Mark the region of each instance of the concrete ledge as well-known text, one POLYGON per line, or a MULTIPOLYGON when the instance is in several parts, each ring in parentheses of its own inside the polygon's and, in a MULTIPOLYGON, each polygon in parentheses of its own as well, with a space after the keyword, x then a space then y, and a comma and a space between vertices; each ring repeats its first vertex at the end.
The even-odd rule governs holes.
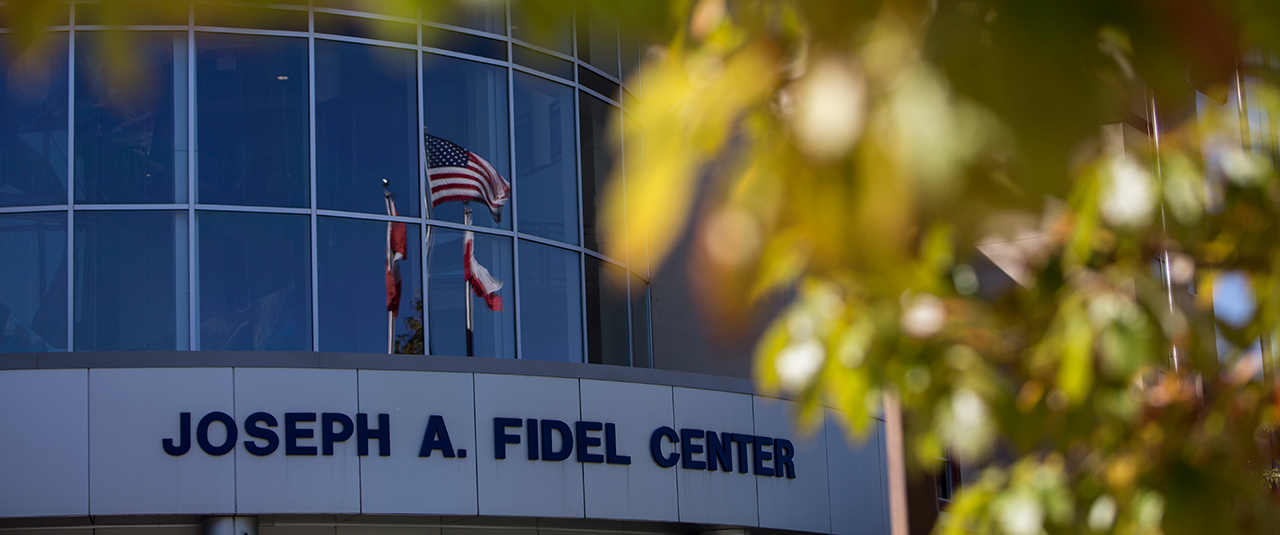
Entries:
POLYGON ((137 351, 121 352, 21 353, 0 355, 0 370, 33 369, 219 367, 256 367, 390 370, 482 373, 592 379, 695 388, 757 395, 752 381, 745 379, 674 371, 579 363, 470 357, 307 352, 228 351, 137 351))

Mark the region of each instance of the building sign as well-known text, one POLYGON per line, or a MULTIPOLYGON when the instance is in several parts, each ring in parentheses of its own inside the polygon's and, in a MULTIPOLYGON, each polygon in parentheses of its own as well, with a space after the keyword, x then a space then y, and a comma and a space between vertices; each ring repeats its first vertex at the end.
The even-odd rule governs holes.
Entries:
MULTIPOLYGON (((333 456, 337 444, 355 441, 357 457, 371 456, 371 442, 376 442, 378 457, 392 456, 391 415, 384 413, 375 415, 376 424, 370 424, 370 414, 357 413, 354 420, 345 413, 285 412, 282 420, 267 412, 252 412, 239 427, 233 417, 221 411, 212 411, 201 417, 194 429, 194 442, 205 454, 216 457, 226 455, 236 448, 241 427, 247 439, 243 441, 244 451, 259 458, 276 454, 282 447, 286 456, 333 456), (210 432, 219 428, 221 438, 216 444, 210 432)), ((796 478, 795 448, 790 440, 759 435, 683 428, 678 432, 671 427, 661 426, 651 432, 647 449, 653 462, 663 468, 733 472, 758 476, 796 478)), ((619 445, 617 424, 597 421, 576 421, 572 424, 554 419, 494 417, 492 459, 503 460, 521 445, 528 461, 562 462, 571 460, 580 463, 631 465, 633 444, 619 445)), ((416 456, 430 459, 435 452, 443 459, 466 459, 467 449, 454 447, 444 417, 432 414, 428 417, 416 456)), ((181 412, 177 437, 162 438, 161 445, 167 455, 178 457, 190 452, 193 444, 192 413, 181 412)))

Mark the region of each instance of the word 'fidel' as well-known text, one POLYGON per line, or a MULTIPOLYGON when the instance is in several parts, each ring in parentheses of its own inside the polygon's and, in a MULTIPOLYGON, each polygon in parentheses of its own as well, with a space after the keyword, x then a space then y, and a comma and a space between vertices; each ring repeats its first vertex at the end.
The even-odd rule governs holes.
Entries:
MULTIPOLYGON (((654 462, 665 469, 681 464, 682 469, 733 472, 736 457, 737 472, 765 476, 795 478, 794 447, 790 440, 748 434, 722 433, 697 429, 675 429, 664 426, 652 431, 648 447, 654 462), (663 449, 670 444, 670 454, 663 449)), ((564 421, 549 419, 498 418, 493 418, 494 460, 506 460, 509 446, 524 444, 528 460, 558 462, 574 458, 579 463, 631 465, 631 456, 618 453, 616 424, 603 422, 577 421, 571 426, 564 421), (522 427, 525 432, 508 432, 522 427)), ((335 445, 355 438, 358 456, 370 456, 370 441, 377 440, 379 457, 391 456, 390 414, 376 414, 377 424, 371 428, 368 414, 359 413, 354 420, 344 413, 292 413, 284 413, 282 430, 285 456, 334 456, 335 445), (320 446, 304 445, 300 441, 315 439, 318 430, 320 446), (307 425, 318 422, 318 429, 307 425)), ((216 411, 205 414, 194 427, 195 443, 208 455, 220 457, 236 448, 240 427, 230 415, 216 411), (218 423, 226 430, 221 445, 210 440, 210 427, 218 423)), ((243 441, 245 451, 256 456, 269 456, 279 450, 282 440, 275 428, 282 427, 276 417, 266 412, 255 412, 245 418, 242 431, 251 439, 243 441)), ((437 451, 445 458, 467 458, 467 450, 454 448, 442 415, 430 415, 417 456, 427 458, 437 451)), ((163 451, 172 456, 183 456, 192 449, 192 414, 184 411, 180 414, 178 439, 162 438, 163 451)))

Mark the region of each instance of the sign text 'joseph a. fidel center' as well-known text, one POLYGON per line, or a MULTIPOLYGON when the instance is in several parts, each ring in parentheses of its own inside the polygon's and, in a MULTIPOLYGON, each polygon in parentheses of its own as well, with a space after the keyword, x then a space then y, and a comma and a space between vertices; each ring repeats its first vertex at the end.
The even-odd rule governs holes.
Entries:
MULTIPOLYGON (((651 433, 648 447, 652 460, 665 469, 679 464, 683 469, 732 472, 751 473, 760 476, 796 478, 793 443, 786 439, 755 435, 697 429, 674 429, 663 425, 651 433)), ((631 457, 618 447, 616 424, 607 422, 575 421, 572 426, 561 420, 494 417, 493 422, 493 457, 500 460, 508 458, 508 448, 523 445, 528 461, 560 462, 573 458, 580 463, 630 465, 631 457)), ((370 441, 378 441, 378 456, 391 456, 390 414, 376 414, 377 425, 370 425, 368 413, 358 413, 354 420, 344 413, 319 413, 288 412, 283 414, 283 443, 285 456, 334 455, 334 445, 355 438, 358 456, 370 456, 370 441), (319 446, 309 444, 318 438, 319 446)), ((204 453, 214 456, 224 455, 235 449, 240 427, 230 415, 216 411, 204 415, 194 427, 195 442, 204 453), (226 432, 220 444, 212 444, 209 428, 218 423, 226 432)), ((242 431, 251 439, 243 441, 245 451, 256 456, 269 456, 281 449, 280 420, 270 413, 256 411, 245 418, 242 431)), ((437 450, 442 458, 467 458, 466 449, 454 449, 443 416, 430 415, 417 456, 428 459, 437 450)), ((192 416, 188 411, 180 414, 178 438, 163 438, 162 446, 167 455, 180 456, 190 452, 192 444, 192 416)))

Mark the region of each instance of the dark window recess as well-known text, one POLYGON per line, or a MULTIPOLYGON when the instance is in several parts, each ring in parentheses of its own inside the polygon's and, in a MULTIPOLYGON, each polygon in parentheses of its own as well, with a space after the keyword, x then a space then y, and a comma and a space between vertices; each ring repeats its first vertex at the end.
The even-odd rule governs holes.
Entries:
POLYGON ((584 67, 578 66, 578 81, 581 85, 615 101, 619 100, 620 86, 604 77, 584 67))
POLYGON ((506 43, 502 41, 430 27, 422 26, 423 45, 426 46, 500 60, 507 60, 506 43))
POLYGON ((232 7, 216 5, 197 5, 195 13, 195 25, 200 26, 209 26, 239 28, 302 31, 308 31, 308 14, 304 11, 282 10, 258 8, 232 7))
POLYGON ((627 273, 624 269, 589 256, 585 260, 586 319, 587 327, 587 354, 589 363, 625 366, 630 364, 628 331, 627 273))
POLYGON ((519 46, 513 46, 513 58, 515 63, 568 80, 573 80, 573 67, 572 63, 537 51, 519 46))
POLYGON ((417 33, 415 24, 330 14, 317 12, 314 16, 315 30, 318 33, 384 40, 410 44, 417 44, 417 33))
POLYGON ((354 2, 350 0, 314 0, 314 6, 331 8, 393 16, 412 19, 416 18, 417 14, 411 2, 394 2, 376 1, 354 2))
POLYGON ((424 4, 423 19, 435 22, 482 31, 499 35, 506 35, 506 19, 505 4, 501 2, 463 2, 450 5, 442 3, 430 3, 424 4))
MULTIPOLYGON (((13 19, 10 8, 5 6, 0 6, 0 28, 14 28, 23 27, 33 29, 43 29, 48 26, 67 26, 69 19, 69 5, 56 5, 48 7, 48 11, 40 14, 32 20, 17 21, 13 19)), ((35 10, 27 8, 28 14, 35 10)))
POLYGON ((186 3, 174 2, 131 2, 122 6, 99 4, 80 4, 76 6, 76 22, 77 26, 92 25, 120 26, 129 25, 169 25, 186 26, 188 22, 188 9, 186 3))

